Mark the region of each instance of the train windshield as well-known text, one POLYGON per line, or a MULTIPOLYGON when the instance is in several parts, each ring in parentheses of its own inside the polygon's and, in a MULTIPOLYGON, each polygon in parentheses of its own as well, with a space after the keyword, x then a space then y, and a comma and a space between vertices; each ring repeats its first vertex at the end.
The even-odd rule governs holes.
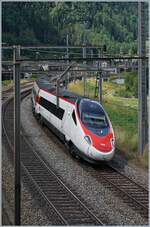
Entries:
POLYGON ((107 133, 109 125, 108 122, 107 118, 105 113, 98 103, 95 102, 90 100, 82 99, 80 102, 79 107, 80 117, 82 122, 87 128, 93 132, 98 135, 103 135, 107 133))
POLYGON ((97 128, 100 128, 107 127, 106 119, 104 115, 99 116, 101 115, 97 114, 89 113, 82 113, 82 121, 85 125, 97 128))

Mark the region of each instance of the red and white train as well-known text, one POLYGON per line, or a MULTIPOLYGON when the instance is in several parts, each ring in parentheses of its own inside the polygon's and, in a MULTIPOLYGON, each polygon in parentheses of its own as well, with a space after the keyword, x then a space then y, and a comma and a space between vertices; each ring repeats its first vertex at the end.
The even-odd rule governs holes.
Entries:
POLYGON ((98 102, 85 98, 76 95, 62 89, 59 94, 59 107, 57 107, 56 87, 52 86, 49 81, 45 78, 41 78, 35 82, 32 91, 32 105, 33 111, 37 118, 42 122, 46 123, 51 129, 55 130, 70 148, 70 151, 90 162, 104 161, 110 160, 113 158, 115 151, 115 138, 113 130, 111 123, 107 114, 103 108, 98 102))

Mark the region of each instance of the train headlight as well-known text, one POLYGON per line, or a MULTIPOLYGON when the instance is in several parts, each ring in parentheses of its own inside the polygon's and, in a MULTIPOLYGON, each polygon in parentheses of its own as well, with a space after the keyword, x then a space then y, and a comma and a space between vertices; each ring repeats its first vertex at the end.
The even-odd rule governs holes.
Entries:
POLYGON ((86 135, 84 138, 89 145, 93 144, 92 143, 91 138, 90 137, 86 135))

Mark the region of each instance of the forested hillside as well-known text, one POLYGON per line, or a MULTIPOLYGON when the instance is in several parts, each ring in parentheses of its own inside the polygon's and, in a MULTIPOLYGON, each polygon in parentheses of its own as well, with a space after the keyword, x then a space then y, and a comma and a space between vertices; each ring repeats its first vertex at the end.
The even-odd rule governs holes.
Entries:
MULTIPOLYGON (((66 34, 69 33, 69 43, 72 45, 77 45, 85 43, 92 45, 97 45, 106 44, 108 49, 109 53, 127 53, 131 54, 137 52, 137 33, 138 25, 137 20, 138 10, 137 3, 121 2, 123 3, 113 2, 110 3, 94 2, 35 2, 2 2, 2 42, 10 44, 18 44, 25 45, 40 44, 61 45, 65 44, 66 34)), ((145 22, 148 31, 148 6, 145 2, 146 13, 145 22)))

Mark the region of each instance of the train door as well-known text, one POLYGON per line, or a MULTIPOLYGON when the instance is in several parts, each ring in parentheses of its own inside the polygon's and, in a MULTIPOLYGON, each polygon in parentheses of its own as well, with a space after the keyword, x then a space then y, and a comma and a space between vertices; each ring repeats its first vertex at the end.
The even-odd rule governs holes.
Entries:
POLYGON ((71 106, 68 106, 68 107, 65 112, 64 116, 62 120, 61 126, 63 134, 65 135, 67 140, 70 140, 71 130, 71 116, 72 110, 71 106))

